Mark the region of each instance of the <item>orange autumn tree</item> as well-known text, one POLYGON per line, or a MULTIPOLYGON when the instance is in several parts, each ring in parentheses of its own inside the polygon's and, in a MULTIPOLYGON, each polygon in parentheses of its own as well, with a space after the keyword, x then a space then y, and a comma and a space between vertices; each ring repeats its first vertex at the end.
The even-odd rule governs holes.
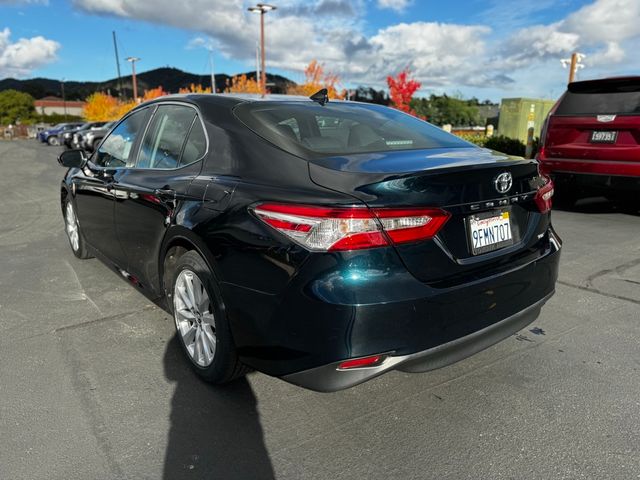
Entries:
POLYGON ((97 92, 87 97, 82 117, 89 121, 111 121, 119 118, 118 114, 120 106, 121 105, 118 99, 102 92, 97 92))
POLYGON ((135 107, 140 103, 148 101, 157 98, 168 95, 168 93, 163 90, 162 86, 159 86, 153 89, 145 90, 143 95, 137 103, 132 99, 128 101, 120 103, 118 110, 118 114, 117 119, 123 116, 135 107))
POLYGON ((329 98, 338 99, 344 99, 346 91, 337 92, 337 85, 339 82, 339 76, 331 73, 325 74, 323 66, 314 58, 304 70, 305 78, 304 83, 297 85, 291 85, 287 88, 286 93, 292 95, 297 95, 310 96, 317 92, 323 88, 327 88, 329 98))
POLYGON ((165 91, 164 91, 162 86, 158 86, 158 87, 149 90, 145 90, 144 94, 141 101, 143 102, 147 101, 164 96, 169 95, 169 93, 165 91))
POLYGON ((412 99, 415 92, 421 87, 421 83, 411 78, 408 68, 404 68, 396 77, 390 76, 387 77, 387 82, 389 87, 392 106, 397 109, 417 117, 420 117, 410 105, 412 99))
POLYGON ((249 93, 258 94, 262 93, 258 83, 254 78, 248 78, 246 74, 241 75, 232 77, 231 81, 227 80, 227 88, 225 89, 225 93, 249 93))
POLYGON ((197 93, 201 93, 205 94, 208 93, 212 93, 212 91, 211 87, 204 87, 200 84, 196 84, 192 83, 188 87, 184 88, 180 88, 178 93, 181 94, 197 93))
MULTIPOLYGON (((100 92, 96 92, 88 97, 83 112, 83 117, 89 121, 112 121, 117 120, 134 108, 138 104, 132 99, 127 101, 123 101, 110 95, 100 92)), ((168 95, 160 85, 159 87, 145 91, 140 101, 142 102, 163 96, 168 95)))

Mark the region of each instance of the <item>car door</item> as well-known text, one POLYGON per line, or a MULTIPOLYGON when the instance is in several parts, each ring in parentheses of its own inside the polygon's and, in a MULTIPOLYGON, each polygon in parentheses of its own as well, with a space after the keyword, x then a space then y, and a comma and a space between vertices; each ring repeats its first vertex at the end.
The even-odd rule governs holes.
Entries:
POLYGON ((144 129, 150 110, 146 108, 135 112, 125 118, 111 133, 92 156, 87 164, 78 175, 73 178, 77 216, 82 233, 86 241, 103 255, 120 267, 126 264, 124 253, 116 235, 114 220, 114 199, 115 195, 114 184, 122 174, 126 165, 134 157, 139 139, 139 135, 144 129))
POLYGON ((159 250, 167 228, 172 222, 176 212, 187 201, 201 201, 202 197, 192 198, 188 195, 190 185, 201 169, 207 146, 207 139, 202 122, 195 108, 186 104, 160 104, 152 117, 140 146, 135 164, 118 177, 116 184, 116 196, 115 219, 118 236, 127 256, 127 271, 141 282, 143 286, 156 283, 159 250))

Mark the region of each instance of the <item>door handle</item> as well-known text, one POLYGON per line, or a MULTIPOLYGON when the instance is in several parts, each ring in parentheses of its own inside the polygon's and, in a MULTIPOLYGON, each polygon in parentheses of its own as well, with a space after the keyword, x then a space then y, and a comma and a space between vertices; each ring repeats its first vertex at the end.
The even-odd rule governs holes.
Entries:
POLYGON ((172 189, 167 189, 161 188, 163 189, 156 189, 154 190, 154 194, 158 197, 165 200, 174 200, 176 197, 176 191, 172 189))

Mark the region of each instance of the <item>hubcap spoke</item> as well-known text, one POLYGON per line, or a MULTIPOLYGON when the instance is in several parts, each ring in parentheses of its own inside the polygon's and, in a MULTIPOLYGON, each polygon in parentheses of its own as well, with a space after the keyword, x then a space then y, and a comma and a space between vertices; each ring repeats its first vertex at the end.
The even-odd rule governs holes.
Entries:
POLYGON ((186 277, 185 288, 186 286, 186 294, 187 294, 190 306, 193 309, 197 308, 197 303, 195 298, 194 289, 194 284, 193 286, 194 280, 192 272, 190 275, 186 277))
POLYGON ((179 299, 182 303, 183 309, 188 310, 192 309, 192 305, 183 285, 176 285, 176 299, 179 299))
POLYGON ((197 329, 195 325, 191 324, 183 331, 185 332, 181 332, 182 335, 186 345, 192 344, 195 338, 197 329))

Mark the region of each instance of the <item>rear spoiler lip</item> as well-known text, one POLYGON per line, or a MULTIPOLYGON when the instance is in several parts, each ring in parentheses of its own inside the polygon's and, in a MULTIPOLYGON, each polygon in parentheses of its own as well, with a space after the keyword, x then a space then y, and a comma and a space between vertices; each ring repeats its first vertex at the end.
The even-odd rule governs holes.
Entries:
POLYGON ((577 81, 568 84, 568 91, 572 93, 603 93, 607 92, 612 93, 618 91, 617 89, 621 87, 637 87, 637 91, 640 91, 640 76, 627 76, 625 77, 612 77, 600 79, 577 81))

